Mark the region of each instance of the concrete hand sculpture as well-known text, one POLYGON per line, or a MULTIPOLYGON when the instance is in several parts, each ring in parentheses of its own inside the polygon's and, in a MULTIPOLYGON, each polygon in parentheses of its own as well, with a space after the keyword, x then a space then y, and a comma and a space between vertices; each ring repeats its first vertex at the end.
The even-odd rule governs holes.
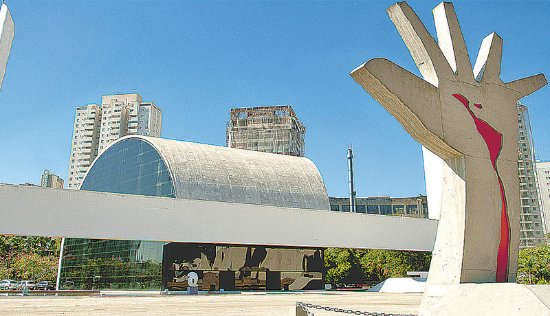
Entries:
POLYGON ((7 65, 8 58, 10 53, 13 39, 14 35, 14 23, 10 12, 7 6, 3 2, 0 7, 0 88, 1 88, 3 81, 7 65))
POLYGON ((519 214, 520 210, 518 168, 518 117, 516 101, 547 84, 543 74, 505 83, 499 78, 502 52, 502 39, 494 32, 483 40, 475 65, 472 69, 467 50, 452 3, 441 3, 433 11, 438 39, 437 43, 407 3, 402 2, 389 7, 388 13, 409 50, 424 80, 385 59, 372 59, 354 70, 350 75, 399 121, 411 136, 446 163, 442 181, 441 215, 428 282, 451 284, 470 282, 503 282, 515 280, 519 245, 519 214))

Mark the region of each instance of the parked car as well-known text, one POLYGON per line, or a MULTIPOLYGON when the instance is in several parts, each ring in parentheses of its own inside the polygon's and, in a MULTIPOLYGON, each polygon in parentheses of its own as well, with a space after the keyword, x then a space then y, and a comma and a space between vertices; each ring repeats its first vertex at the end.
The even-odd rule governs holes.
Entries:
POLYGON ((35 281, 31 280, 23 280, 19 282, 18 285, 17 289, 19 290, 23 290, 25 287, 30 290, 34 290, 36 286, 36 285, 35 281))
POLYGON ((35 287, 36 290, 55 290, 55 285, 53 282, 47 281, 40 281, 42 282, 38 282, 35 287))
POLYGON ((13 290, 17 289, 17 286, 18 282, 14 280, 1 280, 0 283, 0 290, 13 290))
POLYGON ((76 289, 75 288, 75 283, 73 281, 69 280, 65 281, 65 282, 63 286, 63 289, 72 290, 76 289))

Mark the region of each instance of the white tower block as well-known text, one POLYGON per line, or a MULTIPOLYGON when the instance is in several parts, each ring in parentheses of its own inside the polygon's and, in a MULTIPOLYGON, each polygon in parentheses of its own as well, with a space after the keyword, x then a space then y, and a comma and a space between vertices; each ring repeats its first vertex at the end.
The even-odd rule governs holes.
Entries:
POLYGON ((0 89, 2 86, 4 77, 11 48, 14 35, 14 24, 10 12, 8 8, 5 4, 2 4, 0 10, 0 89))

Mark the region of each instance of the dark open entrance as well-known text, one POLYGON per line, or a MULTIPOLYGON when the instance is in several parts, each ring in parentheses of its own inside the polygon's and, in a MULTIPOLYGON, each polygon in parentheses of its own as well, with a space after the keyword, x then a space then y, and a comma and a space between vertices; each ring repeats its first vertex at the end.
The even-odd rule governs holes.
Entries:
POLYGON ((281 290, 281 272, 277 271, 267 271, 266 278, 266 290, 281 290))
POLYGON ((235 272, 233 271, 220 271, 219 274, 219 285, 220 289, 224 289, 226 291, 234 291, 235 289, 235 272))

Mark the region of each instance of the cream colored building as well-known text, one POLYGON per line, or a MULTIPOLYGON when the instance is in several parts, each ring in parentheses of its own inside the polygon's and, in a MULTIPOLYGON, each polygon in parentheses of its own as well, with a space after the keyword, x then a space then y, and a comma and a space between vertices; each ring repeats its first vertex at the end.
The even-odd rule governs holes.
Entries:
POLYGON ((49 170, 44 170, 43 174, 41 178, 41 185, 39 186, 52 188, 63 189, 64 187, 64 180, 57 175, 53 173, 49 170))
POLYGON ((129 128, 131 125, 133 129, 137 128, 137 120, 130 121, 130 114, 135 115, 139 110, 139 105, 143 99, 137 94, 120 94, 118 95, 106 95, 102 97, 102 109, 101 128, 99 150, 100 154, 111 143, 119 138, 128 134, 129 128))
POLYGON ((539 189, 539 193, 541 204, 542 210, 542 214, 544 218, 545 230, 545 234, 550 233, 550 162, 537 162, 536 165, 539 189))
POLYGON ((77 189, 85 175, 91 163, 98 154, 98 147, 101 117, 101 107, 97 104, 90 104, 85 106, 77 107, 74 123, 68 176, 68 189, 77 189))
POLYGON ((162 125, 162 114, 160 108, 152 102, 144 102, 139 94, 134 93, 130 94, 103 95, 101 105, 93 104, 77 108, 75 119, 68 179, 69 183, 68 189, 77 189, 94 159, 112 143, 121 137, 128 135, 141 135, 155 137, 160 137, 162 125))

